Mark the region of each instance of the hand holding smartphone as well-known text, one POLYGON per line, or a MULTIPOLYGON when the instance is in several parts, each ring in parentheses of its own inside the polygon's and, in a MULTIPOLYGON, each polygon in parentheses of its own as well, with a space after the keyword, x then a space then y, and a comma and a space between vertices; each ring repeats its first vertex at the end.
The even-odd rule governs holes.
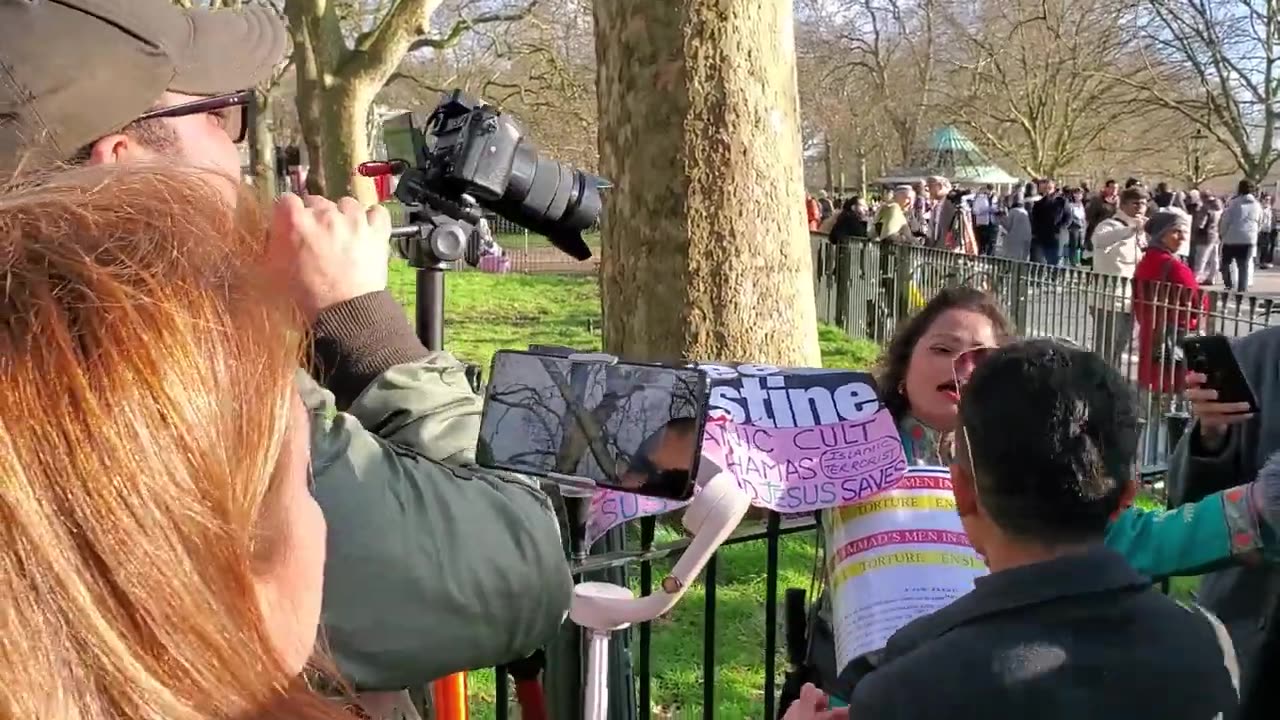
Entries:
POLYGON ((1211 444, 1220 439, 1229 427, 1252 418, 1259 410, 1255 394, 1235 356, 1228 339, 1220 335, 1187 337, 1181 342, 1188 371, 1186 395, 1199 422, 1202 439, 1211 444))

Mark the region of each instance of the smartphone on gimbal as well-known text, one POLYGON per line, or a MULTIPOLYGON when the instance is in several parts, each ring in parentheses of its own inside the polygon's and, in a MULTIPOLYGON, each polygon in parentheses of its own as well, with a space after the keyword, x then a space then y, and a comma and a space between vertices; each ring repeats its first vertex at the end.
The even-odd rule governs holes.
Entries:
POLYGON ((591 355, 562 356, 516 351, 499 351, 494 357, 485 394, 477 457, 482 466, 555 479, 586 480, 599 487, 676 500, 688 499, 694 492, 709 397, 709 381, 705 372, 695 367, 619 362, 609 356, 591 355))

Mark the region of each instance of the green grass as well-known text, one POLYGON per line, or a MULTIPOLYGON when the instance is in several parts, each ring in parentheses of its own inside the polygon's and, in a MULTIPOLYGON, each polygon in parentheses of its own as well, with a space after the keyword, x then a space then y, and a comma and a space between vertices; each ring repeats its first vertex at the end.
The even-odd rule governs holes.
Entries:
MULTIPOLYGON (((445 346, 459 358, 488 369, 493 353, 499 349, 524 349, 530 344, 557 344, 588 350, 600 349, 601 308, 597 280, 591 276, 500 274, 464 271, 446 273, 445 312, 445 346)), ((837 328, 821 324, 818 335, 826 367, 866 368, 874 359, 879 349, 869 341, 851 339, 837 328)), ((389 281, 390 289, 409 309, 413 306, 415 272, 401 260, 393 260, 389 281)))
MULTIPOLYGON (((558 344, 586 350, 599 349, 601 343, 600 328, 601 307, 595 278, 549 275, 497 274, 464 271, 446 273, 444 346, 465 362, 474 363, 488 371, 493 353, 499 349, 526 349, 529 344, 558 344)), ((412 303, 415 273, 401 261, 393 263, 390 281, 391 289, 408 307, 412 303)))

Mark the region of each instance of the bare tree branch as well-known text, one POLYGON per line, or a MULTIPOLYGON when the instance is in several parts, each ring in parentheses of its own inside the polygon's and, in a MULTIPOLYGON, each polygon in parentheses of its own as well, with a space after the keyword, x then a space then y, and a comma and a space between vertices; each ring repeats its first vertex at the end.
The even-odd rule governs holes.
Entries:
POLYGON ((529 16, 538 4, 539 0, 529 0, 528 4, 514 11, 504 11, 486 12, 471 18, 462 17, 455 21, 443 36, 427 37, 427 28, 420 29, 421 37, 409 46, 409 52, 425 49, 442 49, 455 45, 467 32, 488 24, 513 22, 521 20, 529 16))

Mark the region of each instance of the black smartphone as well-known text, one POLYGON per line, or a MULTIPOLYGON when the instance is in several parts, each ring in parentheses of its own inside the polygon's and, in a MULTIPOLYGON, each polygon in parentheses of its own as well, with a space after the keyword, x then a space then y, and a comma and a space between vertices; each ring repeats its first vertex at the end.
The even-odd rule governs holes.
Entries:
POLYGON ((1236 403, 1248 403, 1251 413, 1259 411, 1255 394, 1238 362, 1228 339, 1223 335, 1188 336, 1181 341, 1187 369, 1202 374, 1207 378, 1205 386, 1217 391, 1219 402, 1236 403))
POLYGON ((494 357, 485 394, 477 457, 482 466, 563 480, 587 479, 597 486, 651 496, 682 500, 693 496, 709 399, 709 382, 705 371, 692 367, 618 362, 609 356, 584 354, 567 355, 500 350, 494 357))

